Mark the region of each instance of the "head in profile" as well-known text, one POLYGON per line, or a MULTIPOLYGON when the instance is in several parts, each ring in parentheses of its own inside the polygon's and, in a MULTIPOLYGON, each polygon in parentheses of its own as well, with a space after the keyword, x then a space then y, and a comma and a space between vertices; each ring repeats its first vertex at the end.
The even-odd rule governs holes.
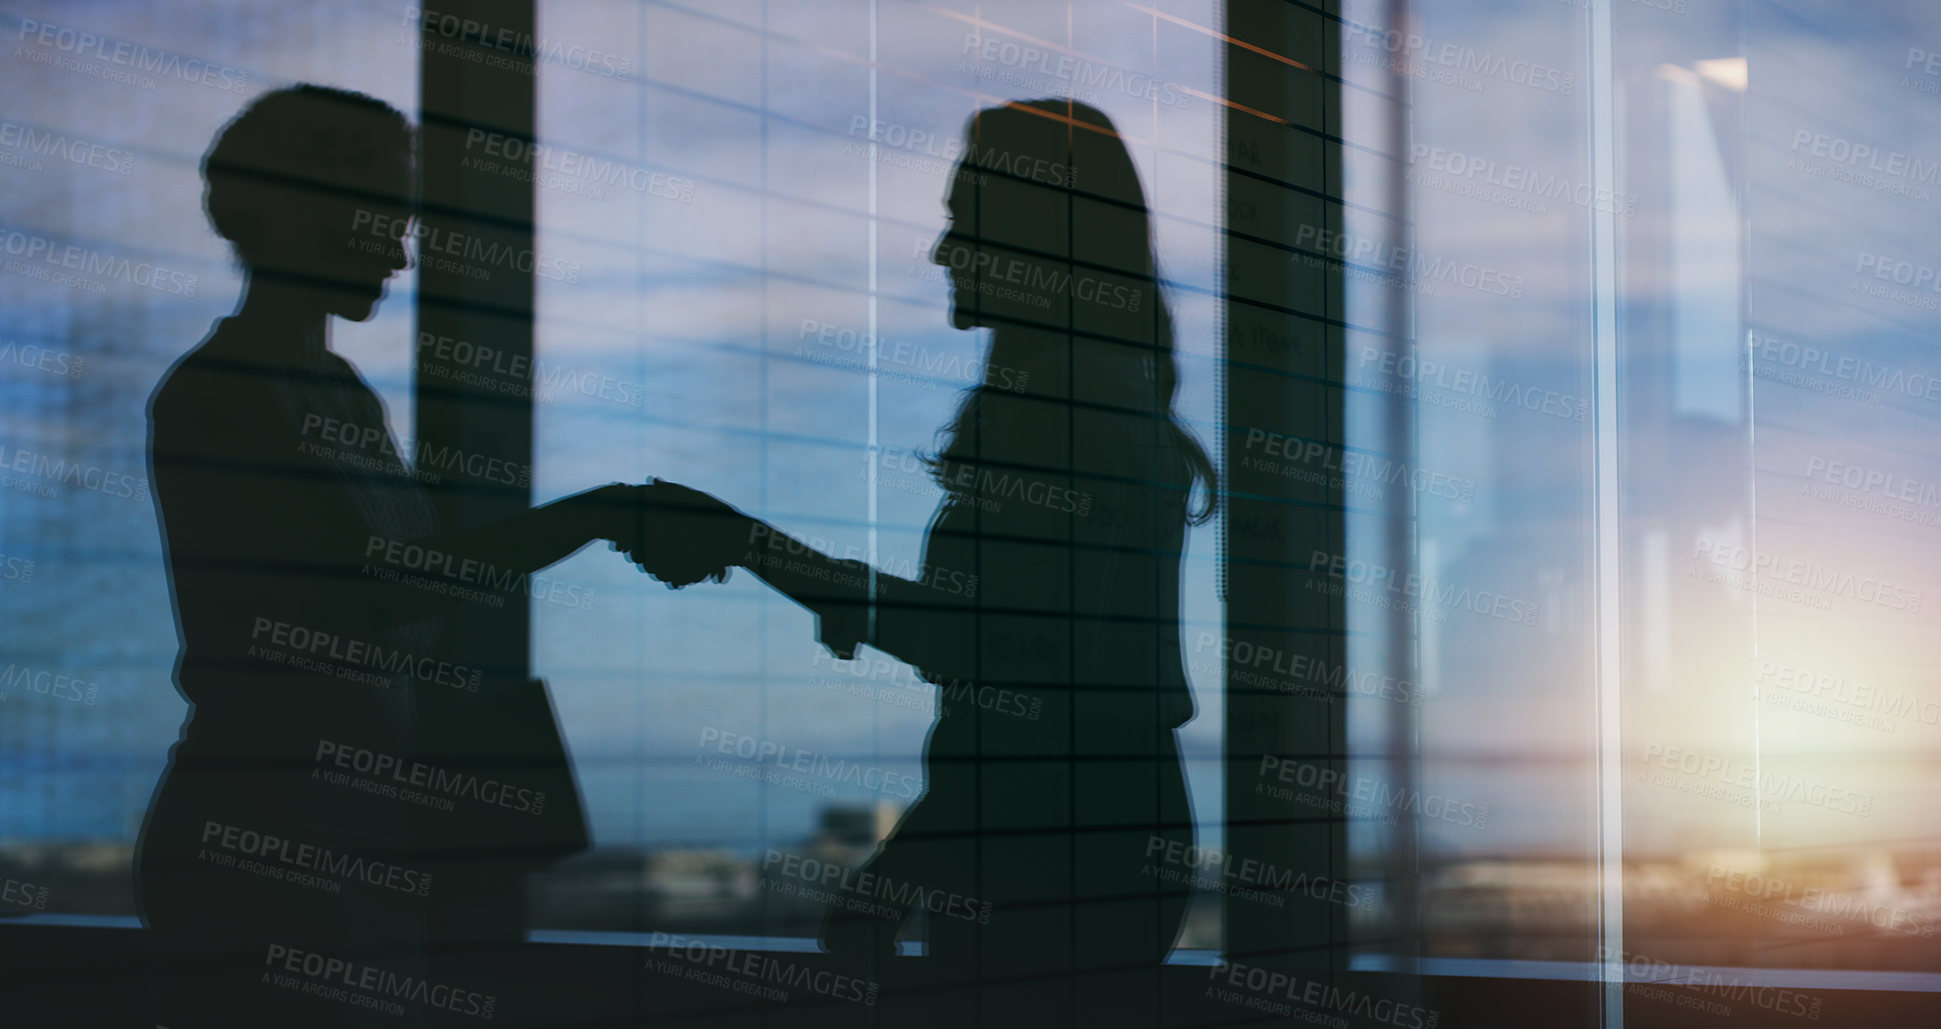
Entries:
POLYGON ((244 308, 273 306, 278 313, 300 317, 340 316, 358 322, 372 317, 390 276, 410 265, 403 242, 412 218, 416 137, 409 120, 390 105, 361 93, 307 84, 264 93, 222 129, 203 160, 204 206, 214 230, 229 242, 249 281, 244 308))
POLYGON ((993 333, 981 386, 970 391, 952 422, 940 434, 940 455, 933 463, 947 489, 959 463, 974 463, 980 450, 988 454, 993 399, 1023 391, 1116 409, 1162 426, 1191 486, 1203 488, 1191 521, 1202 522, 1213 513, 1215 473, 1210 458, 1172 411, 1178 380, 1172 317, 1159 285, 1158 265, 1149 212, 1132 155, 1108 116, 1091 106, 1067 99, 1043 99, 984 109, 971 117, 946 201, 950 221, 931 252, 931 261, 944 269, 951 285, 949 319, 956 329, 989 328, 993 333))

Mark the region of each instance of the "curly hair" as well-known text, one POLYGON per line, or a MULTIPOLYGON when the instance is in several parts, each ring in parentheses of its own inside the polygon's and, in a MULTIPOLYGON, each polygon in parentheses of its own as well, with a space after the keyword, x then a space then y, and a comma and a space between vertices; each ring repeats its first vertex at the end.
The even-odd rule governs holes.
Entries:
POLYGON ((308 83, 264 93, 224 126, 202 161, 203 205, 214 231, 232 243, 240 260, 251 265, 260 257, 264 229, 292 204, 409 204, 417 133, 405 115, 382 100, 357 92, 308 83))

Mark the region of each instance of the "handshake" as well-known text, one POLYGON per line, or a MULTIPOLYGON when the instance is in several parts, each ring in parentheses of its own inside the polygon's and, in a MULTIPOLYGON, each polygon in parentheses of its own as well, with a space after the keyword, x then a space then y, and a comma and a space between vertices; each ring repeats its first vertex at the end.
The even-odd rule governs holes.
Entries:
POLYGON ((870 636, 873 571, 862 563, 806 558, 800 563, 818 565, 808 572, 763 561, 754 543, 759 537, 772 541, 776 531, 710 495, 672 482, 653 480, 638 486, 617 484, 581 495, 598 502, 603 531, 596 533, 648 574, 675 590, 705 580, 725 582, 733 565, 747 566, 769 585, 815 614, 818 640, 840 659, 849 659, 870 636))
POLYGON ((715 497, 669 481, 651 480, 644 485, 611 487, 604 498, 612 549, 621 552, 644 571, 674 590, 704 580, 725 582, 732 567, 744 561, 753 520, 715 497))

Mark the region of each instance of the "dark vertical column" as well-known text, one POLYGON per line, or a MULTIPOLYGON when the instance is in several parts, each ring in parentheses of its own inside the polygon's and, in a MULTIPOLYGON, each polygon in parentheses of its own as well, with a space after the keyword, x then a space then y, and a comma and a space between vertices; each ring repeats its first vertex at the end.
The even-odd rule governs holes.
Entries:
MULTIPOLYGON (((532 142, 536 132, 536 10, 531 0, 476 0, 424 13, 421 28, 422 224, 418 235, 419 285, 416 376, 418 469, 437 478, 435 491, 444 525, 455 528, 486 524, 524 511, 532 505, 535 283, 561 266, 536 250, 532 142)), ((433 930, 441 939, 507 942, 522 938, 526 923, 523 877, 537 865, 585 847, 585 824, 569 762, 544 686, 530 679, 530 614, 525 579, 516 570, 492 568, 484 571, 505 604, 466 604, 443 622, 447 658, 486 672, 478 693, 434 691, 415 697, 420 752, 431 762, 543 794, 545 816, 508 824, 472 809, 449 819, 455 854, 438 873, 444 893, 433 930)), ((507 1000, 509 1010, 535 1000, 507 1000)))
MULTIPOLYGON (((497 145, 487 154, 484 133, 529 142, 536 132, 535 5, 531 0, 469 0, 425 17, 421 24, 422 224, 418 240, 419 280, 416 386, 418 451, 421 468, 439 478, 436 493, 446 526, 480 525, 531 506, 533 325, 536 265, 533 188, 529 147, 497 145)), ((522 592, 501 608, 480 607, 451 622, 453 651, 513 682, 528 674, 529 606, 522 592)))
POLYGON ((1228 959, 1314 978, 1327 973, 1345 938, 1346 907, 1308 891, 1284 888, 1290 877, 1345 879, 1346 823, 1333 788, 1342 775, 1346 707, 1327 673, 1345 666, 1342 599, 1320 588, 1342 581, 1311 570, 1315 554, 1343 553, 1342 491, 1339 486, 1344 338, 1342 268, 1325 243, 1342 229, 1338 79, 1339 21, 1314 8, 1291 4, 1227 4, 1225 151, 1224 455, 1230 501, 1223 544, 1227 659, 1226 822, 1231 874, 1249 858, 1266 871, 1239 885, 1283 896, 1281 906, 1229 894, 1225 928, 1228 959))

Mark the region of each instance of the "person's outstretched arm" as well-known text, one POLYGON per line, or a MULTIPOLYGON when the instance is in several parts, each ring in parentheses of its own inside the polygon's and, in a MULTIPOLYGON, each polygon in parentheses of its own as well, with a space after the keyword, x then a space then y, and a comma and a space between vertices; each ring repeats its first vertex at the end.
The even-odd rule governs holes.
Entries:
MULTIPOLYGON (((558 562, 593 541, 606 540, 630 555, 660 551, 648 541, 672 541, 672 551, 650 562, 635 561, 652 574, 677 588, 709 577, 718 581, 725 577, 727 562, 679 543, 687 508, 657 501, 655 487, 614 483, 574 494, 485 525, 450 532, 401 544, 420 547, 448 573, 463 567, 486 570, 490 581, 513 581, 558 562)), ((390 542, 373 539, 369 547, 390 549, 390 542)))
POLYGON ((603 539, 622 545, 633 544, 639 515, 640 487, 621 483, 614 483, 567 496, 485 525, 447 532, 411 542, 459 560, 470 559, 487 563, 498 571, 522 574, 540 570, 562 560, 590 542, 603 539))
POLYGON ((746 568, 771 587, 802 605, 818 618, 818 639, 840 658, 849 659, 864 642, 925 670, 952 666, 962 633, 943 632, 936 619, 959 612, 975 594, 974 579, 967 590, 961 578, 931 575, 927 570, 915 581, 880 571, 861 561, 834 558, 770 524, 747 515, 705 493, 669 482, 658 482, 647 488, 649 509, 661 528, 678 526, 675 535, 648 539, 646 548, 628 555, 653 572, 655 556, 685 549, 703 563, 717 562, 746 568))
POLYGON ((728 567, 740 566, 817 615, 825 644, 846 658, 863 639, 872 591, 872 570, 864 562, 836 560, 704 492, 662 480, 645 486, 639 535, 635 546, 623 547, 632 562, 676 588, 706 577, 724 578, 728 567))

